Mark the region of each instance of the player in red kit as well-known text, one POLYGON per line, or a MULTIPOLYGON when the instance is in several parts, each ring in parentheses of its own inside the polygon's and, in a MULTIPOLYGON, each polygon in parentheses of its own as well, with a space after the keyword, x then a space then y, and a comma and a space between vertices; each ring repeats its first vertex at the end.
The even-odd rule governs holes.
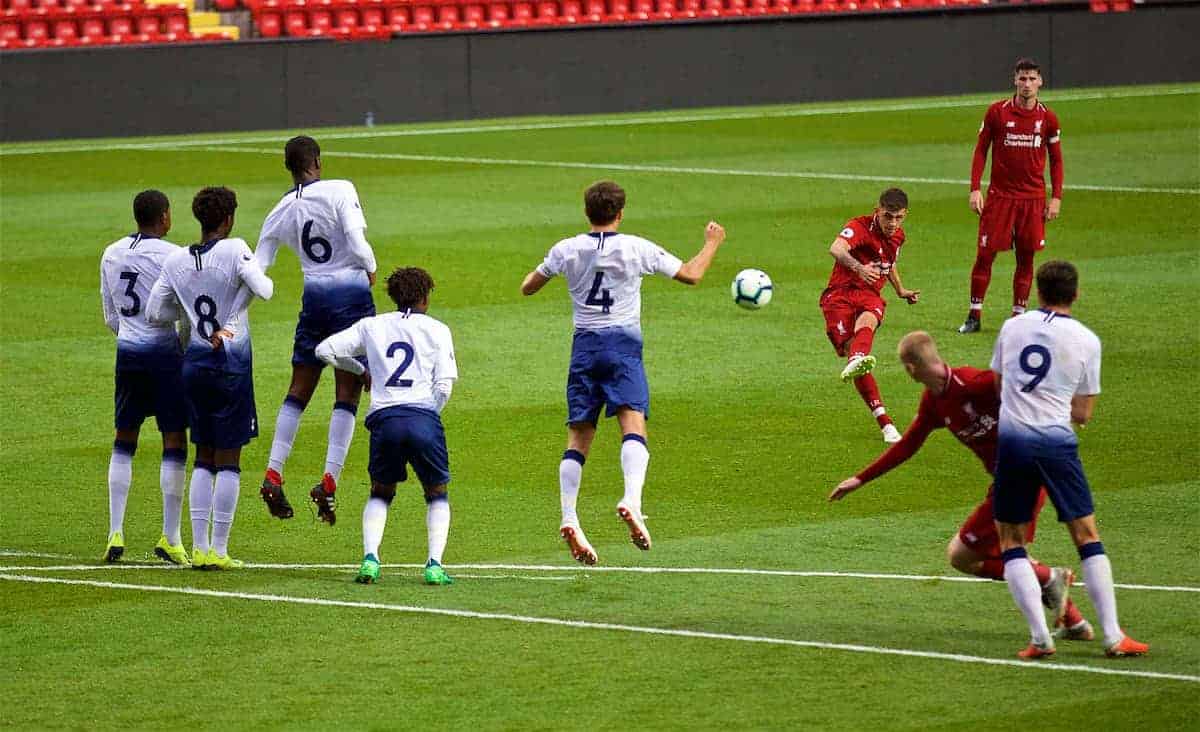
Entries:
POLYGON ((898 295, 910 304, 917 302, 921 291, 905 289, 895 263, 906 235, 901 226, 907 215, 908 200, 903 190, 892 188, 883 192, 873 213, 850 220, 831 244, 830 253, 835 262, 827 287, 822 293, 819 303, 825 318, 827 334, 838 355, 848 359, 840 377, 845 381, 853 381, 859 393, 877 421, 886 443, 900 440, 900 434, 887 414, 876 382, 871 372, 877 360, 870 353, 875 332, 883 320, 886 304, 880 294, 885 281, 890 282, 898 295))
MULTIPOLYGON (((962 366, 951 368, 941 358, 929 333, 918 331, 905 336, 899 344, 899 357, 910 377, 925 386, 916 418, 899 441, 858 474, 841 482, 828 497, 830 501, 839 500, 868 482, 899 466, 915 454, 934 430, 945 427, 980 458, 989 474, 993 473, 996 459, 999 403, 994 372, 962 366)), ((947 553, 951 566, 964 573, 996 580, 1004 580, 1004 567, 993 512, 993 496, 990 485, 988 494, 949 542, 947 553)), ((1052 568, 1033 561, 1034 570, 1041 584, 1043 605, 1054 613, 1058 637, 1073 640, 1091 640, 1094 636, 1093 629, 1067 595, 1074 573, 1068 568, 1052 568)), ((1033 519, 1028 525, 1026 541, 1033 542, 1037 516, 1047 496, 1043 490, 1037 501, 1033 519)))
POLYGON ((1060 213, 1063 183, 1063 166, 1060 141, 1061 130, 1057 116, 1037 99, 1042 80, 1038 63, 1024 57, 1017 61, 1014 70, 1015 96, 990 106, 981 125, 973 158, 969 202, 971 210, 980 216, 976 259, 971 273, 970 307, 966 321, 958 329, 961 334, 980 331, 983 300, 990 282, 992 266, 997 252, 1015 249, 1012 314, 1017 315, 1025 311, 1033 279, 1035 254, 1045 247, 1045 222, 1055 220, 1060 213), (989 146, 992 150, 992 166, 986 204, 980 188, 989 146), (1050 165, 1051 197, 1048 207, 1045 198, 1044 168, 1048 156, 1050 165))

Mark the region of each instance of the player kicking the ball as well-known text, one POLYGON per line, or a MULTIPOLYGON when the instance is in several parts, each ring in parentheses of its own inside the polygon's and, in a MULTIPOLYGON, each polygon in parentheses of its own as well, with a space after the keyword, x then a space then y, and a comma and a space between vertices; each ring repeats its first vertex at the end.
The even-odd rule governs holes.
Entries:
MULTIPOLYGON (((829 501, 836 501, 902 464, 915 454, 934 430, 945 426, 965 446, 978 456, 989 474, 994 472, 999 404, 993 372, 964 366, 951 368, 942 360, 930 335, 919 331, 907 334, 899 343, 899 358, 913 380, 925 386, 917 416, 899 441, 886 450, 877 460, 854 476, 842 481, 829 496, 829 501)), ((994 517, 993 492, 990 485, 987 497, 979 504, 947 546, 950 565, 963 573, 1003 581, 1004 569, 994 517)), ((1074 640, 1092 640, 1094 631, 1067 595, 1074 574, 1067 568, 1052 568, 1031 560, 1041 591, 1042 605, 1054 613, 1058 637, 1074 640)), ((1041 491, 1025 536, 1027 542, 1033 542, 1037 515, 1045 499, 1045 493, 1041 491)))
POLYGON ((1083 425, 1090 420, 1100 388, 1101 344, 1096 335, 1069 315, 1078 293, 1078 272, 1072 264, 1060 260, 1043 263, 1036 275, 1040 309, 1006 320, 996 341, 991 366, 997 374, 1001 396, 995 476, 995 514, 1005 568, 1004 575, 1013 597, 1029 624, 1032 640, 1018 656, 1032 660, 1054 654, 1055 646, 1037 602, 1040 593, 1035 573, 1024 546, 1042 484, 1076 545, 1088 593, 1096 610, 1108 656, 1131 656, 1147 654, 1149 646, 1126 636, 1118 622, 1112 570, 1097 530, 1091 493, 1078 454, 1078 440, 1071 423, 1083 425))
POLYGON ((450 478, 448 455, 440 414, 451 396, 452 386, 458 375, 449 327, 426 314, 434 284, 427 272, 418 268, 398 268, 387 279, 387 290, 398 311, 360 320, 352 326, 322 341, 314 351, 322 361, 354 375, 366 373, 358 358, 365 356, 369 367, 370 409, 365 424, 371 435, 368 471, 372 481, 371 493, 362 518, 364 555, 356 582, 367 584, 378 582, 380 572, 379 549, 396 484, 407 480, 406 464, 411 465, 421 483, 427 505, 428 558, 423 575, 427 584, 442 585, 453 583, 441 565, 451 520, 447 489, 450 478))
POLYGON ((153 552, 167 562, 185 565, 190 563, 180 537, 180 528, 186 455, 186 407, 182 396, 180 335, 173 322, 158 324, 148 322, 144 306, 168 256, 182 248, 163 239, 172 226, 168 198, 157 190, 139 192, 132 204, 138 231, 111 244, 104 252, 101 263, 101 299, 105 323, 117 337, 115 380, 115 438, 108 471, 110 517, 109 537, 103 560, 117 562, 124 552, 123 522, 132 476, 132 459, 136 450, 141 426, 147 417, 154 414, 163 442, 160 482, 163 502, 162 535, 153 552))
POLYGON ((567 447, 559 467, 562 517, 560 532, 576 561, 594 565, 598 558, 580 526, 576 506, 584 463, 595 435, 600 412, 617 417, 622 435, 620 458, 624 479, 624 496, 617 506, 617 514, 628 526, 633 544, 643 550, 651 549, 651 539, 642 514, 642 492, 649 460, 646 437, 649 391, 642 360, 641 307, 641 277, 657 273, 689 285, 700 282, 725 238, 725 230, 714 221, 707 224, 702 248, 687 264, 647 239, 617 232, 623 218, 625 191, 615 183, 604 180, 589 187, 583 196, 591 231, 557 242, 540 265, 522 280, 521 294, 534 295, 556 275, 564 275, 573 302, 575 331, 567 380, 568 430, 567 447))
POLYGON ((265 301, 273 295, 273 282, 264 274, 244 240, 229 237, 237 204, 234 192, 224 187, 202 189, 195 197, 191 208, 202 229, 202 242, 170 254, 147 302, 147 318, 152 322, 171 322, 182 308, 190 321, 191 335, 183 360, 182 383, 196 455, 188 497, 193 537, 193 569, 233 569, 243 565, 228 555, 228 543, 240 488, 240 450, 258 434, 252 375, 252 354, 248 316, 231 311, 243 286, 265 301), (236 336, 220 328, 225 320, 240 323, 236 336))
MULTIPOLYGON (((346 180, 321 180, 320 148, 313 138, 301 136, 290 139, 285 148, 285 164, 296 186, 284 196, 267 217, 261 230, 255 256, 265 272, 273 263, 279 246, 283 243, 297 253, 304 279, 302 306, 295 334, 291 383, 278 415, 261 495, 272 515, 284 520, 294 514, 283 491, 283 466, 289 457, 302 415, 318 384, 325 363, 314 354, 315 346, 323 339, 376 312, 371 292, 375 279, 376 263, 372 249, 364 235, 366 223, 354 184, 346 180)), ((356 375, 339 367, 335 372, 335 401, 330 419, 323 477, 309 492, 322 521, 335 524, 335 490, 352 440, 362 383, 356 375)))
POLYGON ((887 413, 874 377, 870 374, 877 359, 870 353, 875 333, 885 315, 886 303, 880 294, 885 281, 890 282, 898 295, 910 304, 918 302, 921 290, 909 290, 903 286, 896 263, 900 248, 906 242, 902 224, 907 217, 908 199, 903 190, 893 188, 883 191, 873 214, 850 219, 828 250, 835 261, 828 284, 819 301, 826 323, 826 332, 837 354, 848 359, 841 373, 842 381, 852 381, 881 429, 884 442, 899 442, 900 434, 887 413))

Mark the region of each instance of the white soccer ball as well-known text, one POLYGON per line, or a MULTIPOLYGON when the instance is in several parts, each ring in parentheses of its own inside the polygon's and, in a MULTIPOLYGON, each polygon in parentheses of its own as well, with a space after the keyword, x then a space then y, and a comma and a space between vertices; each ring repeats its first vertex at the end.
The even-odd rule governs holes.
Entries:
POLYGON ((767 305, 771 300, 773 292, 773 286, 770 277, 763 271, 756 269, 745 269, 737 274, 731 285, 731 294, 736 305, 748 309, 758 309, 767 305))

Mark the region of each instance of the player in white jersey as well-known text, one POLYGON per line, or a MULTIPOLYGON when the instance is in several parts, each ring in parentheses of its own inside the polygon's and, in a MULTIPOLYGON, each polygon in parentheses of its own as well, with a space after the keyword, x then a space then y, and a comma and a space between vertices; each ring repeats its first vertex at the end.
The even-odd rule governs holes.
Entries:
POLYGON ((646 437, 649 391, 642 360, 641 307, 640 293, 642 276, 659 274, 690 285, 701 281, 725 237, 724 229, 714 221, 706 225, 703 248, 686 263, 647 239, 619 233, 626 193, 614 182, 602 181, 590 186, 584 194, 585 212, 591 225, 589 232, 557 242, 540 265, 525 277, 520 289, 524 295, 533 295, 556 275, 564 275, 573 302, 575 330, 567 382, 568 428, 567 448, 559 465, 562 518, 560 533, 575 560, 593 565, 598 558, 580 526, 576 506, 582 471, 602 408, 609 417, 616 415, 622 433, 621 462, 624 479, 624 496, 617 506, 617 515, 627 524, 634 546, 649 551, 652 542, 641 511, 642 491, 649 459, 646 437))
MULTIPOLYGON (((301 136, 290 139, 285 148, 285 164, 296 184, 271 211, 262 227, 255 254, 264 271, 272 265, 280 244, 296 252, 304 277, 302 308, 296 329, 291 383, 278 415, 267 468, 260 492, 273 516, 285 519, 294 515, 282 489, 284 465, 290 454, 302 415, 314 392, 325 364, 313 352, 318 342, 376 312, 370 289, 375 283, 376 261, 364 234, 366 223, 354 184, 346 180, 321 180, 320 148, 313 138, 301 136)), ((335 523, 335 492, 353 435, 356 412, 362 389, 361 380, 354 374, 338 368, 335 373, 335 402, 330 420, 323 477, 310 492, 321 520, 335 523)))
POLYGON ((422 485, 427 506, 428 557, 424 572, 426 583, 440 585, 452 583, 441 564, 450 522, 447 486, 450 480, 448 454, 440 414, 451 395, 453 383, 458 377, 450 328, 426 314, 434 284, 427 272, 418 268, 397 268, 387 279, 388 292, 398 311, 366 318, 319 343, 315 353, 330 365, 357 374, 365 372, 360 360, 364 355, 369 368, 370 408, 365 423, 371 434, 368 472, 372 481, 371 495, 363 511, 364 556, 356 582, 366 584, 378 582, 380 571, 379 550, 390 504, 394 498, 396 483, 407 481, 406 464, 411 465, 422 485))
POLYGON ((182 309, 189 321, 192 332, 184 354, 182 376, 192 441, 197 448, 189 495, 189 505, 193 535, 193 569, 231 569, 242 565, 228 555, 228 543, 240 487, 240 451, 258 433, 252 376, 252 355, 249 322, 245 313, 231 313, 243 285, 261 299, 270 299, 274 289, 244 240, 229 237, 237 203, 233 191, 220 187, 202 189, 193 199, 192 210, 201 225, 202 242, 172 254, 167 259, 147 303, 147 319, 164 323, 182 309), (238 321, 236 335, 221 330, 221 322, 238 321))
POLYGON ((104 561, 117 562, 124 552, 123 522, 132 478, 132 458, 136 451, 141 426, 148 416, 154 415, 163 441, 160 481, 163 505, 162 534, 153 552, 167 562, 186 565, 189 561, 179 533, 186 457, 186 407, 182 398, 180 341, 174 322, 158 324, 146 320, 145 303, 167 257, 181 248, 163 239, 172 226, 168 197, 156 190, 145 190, 133 199, 133 213, 139 230, 107 246, 101 260, 101 300, 105 323, 117 337, 115 380, 115 438, 108 471, 110 525, 104 561))
POLYGON ((1018 656, 1032 660, 1054 654, 1055 646, 1041 606, 1041 589, 1025 549, 1026 527, 1033 517, 1040 488, 1044 487, 1077 547, 1088 592, 1102 624, 1107 656, 1144 655, 1150 647, 1125 635, 1118 622, 1111 566, 1098 535, 1090 489, 1078 456, 1078 441, 1071 423, 1083 425, 1090 420, 1100 387, 1101 345, 1096 335, 1069 315, 1077 295, 1078 275, 1076 267, 1065 261, 1049 261, 1039 268, 1036 277, 1040 309, 1007 320, 997 339, 991 366, 996 375, 1001 397, 994 491, 994 507, 1006 579, 1013 597, 1028 622, 1033 640, 1018 656))

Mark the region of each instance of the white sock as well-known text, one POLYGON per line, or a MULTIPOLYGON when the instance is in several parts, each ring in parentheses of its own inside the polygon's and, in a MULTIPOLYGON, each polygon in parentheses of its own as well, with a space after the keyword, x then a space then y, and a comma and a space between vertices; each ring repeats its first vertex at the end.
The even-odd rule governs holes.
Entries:
POLYGON ((626 435, 621 447, 620 458, 624 480, 624 494, 623 501, 640 516, 643 487, 650 457, 646 444, 640 436, 632 435, 626 435))
POLYGON ((108 474, 110 521, 109 535, 115 532, 123 531, 123 521, 132 478, 132 454, 124 448, 114 447, 110 459, 108 474))
POLYGON ((217 470, 213 502, 212 548, 218 556, 228 556, 228 541, 237 506, 238 495, 240 488, 240 470, 224 465, 217 470))
POLYGON ((387 519, 389 504, 381 498, 371 497, 367 502, 363 512, 362 523, 364 555, 370 554, 379 559, 379 547, 381 543, 387 519))
POLYGON ((211 466, 196 464, 193 469, 189 493, 189 511, 191 520, 194 548, 202 552, 207 552, 209 548, 209 519, 212 508, 214 475, 211 466))
POLYGON ((335 482, 339 480, 354 433, 356 414, 356 406, 346 403, 338 402, 333 409, 330 420, 328 435, 328 445, 324 472, 329 474, 334 478, 335 482))
POLYGON ((290 454, 304 409, 296 402, 286 398, 278 414, 268 463, 268 467, 282 474, 284 465, 290 454))
POLYGON ((1081 563, 1088 594, 1093 604, 1103 631, 1106 645, 1111 645, 1120 641, 1124 636, 1119 624, 1113 581, 1111 564, 1105 553, 1101 552, 1084 558, 1081 563))
POLYGON ((1052 644, 1050 633, 1041 604, 1041 589, 1032 565, 1025 554, 1017 557, 1006 560, 1004 566, 1004 576, 1014 600, 1025 617, 1030 628, 1032 642, 1043 646, 1052 644))
POLYGON ((441 565, 443 554, 447 541, 451 515, 448 497, 442 496, 428 503, 427 510, 427 527, 429 558, 441 565))
POLYGON ((165 451, 160 469, 160 485, 162 493, 163 517, 163 534, 172 546, 181 545, 181 519, 184 490, 186 452, 180 449, 177 454, 173 451, 165 451))
POLYGON ((559 471, 562 518, 562 523, 579 526, 579 522, 576 510, 576 506, 585 458, 582 454, 574 450, 567 450, 561 462, 559 471))

